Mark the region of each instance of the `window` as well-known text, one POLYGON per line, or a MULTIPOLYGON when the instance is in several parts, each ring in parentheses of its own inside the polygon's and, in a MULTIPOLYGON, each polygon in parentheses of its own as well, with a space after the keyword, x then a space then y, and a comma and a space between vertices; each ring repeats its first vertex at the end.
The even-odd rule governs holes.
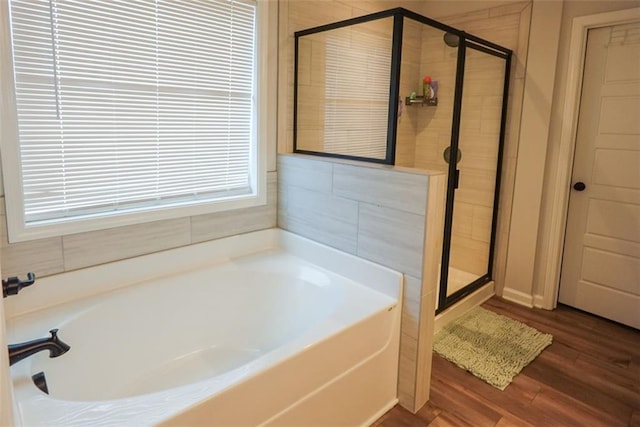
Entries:
POLYGON ((264 203, 264 150, 258 150, 258 114, 257 85, 259 57, 257 53, 258 7, 257 0, 207 0, 195 2, 153 0, 11 0, 9 6, 14 92, 10 106, 3 95, 3 117, 13 116, 14 136, 6 138, 12 129, 4 130, 2 153, 11 241, 104 228, 112 226, 248 206, 264 203))

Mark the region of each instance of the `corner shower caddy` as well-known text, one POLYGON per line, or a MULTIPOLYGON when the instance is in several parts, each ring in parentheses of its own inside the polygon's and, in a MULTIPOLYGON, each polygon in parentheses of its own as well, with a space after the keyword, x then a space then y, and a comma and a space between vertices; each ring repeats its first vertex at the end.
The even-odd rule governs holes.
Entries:
POLYGON ((437 106, 438 102, 438 98, 437 97, 431 98, 427 98, 423 96, 416 96, 415 98, 407 97, 405 99, 405 105, 409 106, 413 105, 428 106, 437 106))
POLYGON ((451 295, 447 296, 448 269, 450 260, 455 193, 459 183, 460 172, 457 162, 448 162, 447 171, 448 179, 446 201, 440 285, 437 314, 492 280, 498 209, 498 198, 500 190, 500 176, 503 154, 512 51, 499 45, 403 8, 396 8, 295 32, 294 107, 293 130, 294 152, 322 156, 395 165, 396 142, 398 130, 399 102, 406 105, 437 106, 438 98, 427 99, 417 96, 413 99, 400 96, 400 80, 403 50, 403 37, 406 20, 410 20, 445 32, 444 41, 448 47, 457 49, 455 82, 450 147, 450 152, 459 153, 459 146, 465 71, 465 61, 469 50, 480 52, 504 60, 504 76, 502 95, 492 217, 488 262, 486 273, 451 295), (299 58, 300 40, 305 36, 382 19, 393 18, 393 28, 391 42, 391 62, 387 116, 386 155, 382 158, 301 149, 298 140, 298 114, 299 58))

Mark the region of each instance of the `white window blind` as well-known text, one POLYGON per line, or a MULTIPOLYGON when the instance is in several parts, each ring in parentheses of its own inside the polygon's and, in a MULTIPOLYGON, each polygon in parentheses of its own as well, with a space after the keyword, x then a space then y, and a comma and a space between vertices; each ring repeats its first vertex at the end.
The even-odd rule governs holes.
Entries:
POLYGON ((386 156, 391 59, 391 27, 385 37, 384 30, 375 32, 356 27, 331 32, 326 39, 326 61, 324 150, 331 153, 380 159, 384 159, 386 156))
POLYGON ((140 210, 236 197, 252 193, 251 176, 255 171, 255 1, 241 0, 164 1, 159 0, 11 0, 10 8, 24 213, 26 223, 140 210))

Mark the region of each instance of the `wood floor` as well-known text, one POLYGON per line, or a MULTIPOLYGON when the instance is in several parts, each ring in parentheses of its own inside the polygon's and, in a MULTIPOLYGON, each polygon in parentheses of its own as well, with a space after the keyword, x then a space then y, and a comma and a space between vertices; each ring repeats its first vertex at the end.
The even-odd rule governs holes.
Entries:
POLYGON ((494 297, 485 303, 483 307, 523 322, 542 331, 553 335, 553 344, 524 369, 504 391, 500 391, 434 354, 430 400, 415 416, 397 405, 373 425, 380 427, 452 426, 565 426, 595 427, 602 426, 640 426, 640 331, 564 306, 552 311, 525 308, 494 297))

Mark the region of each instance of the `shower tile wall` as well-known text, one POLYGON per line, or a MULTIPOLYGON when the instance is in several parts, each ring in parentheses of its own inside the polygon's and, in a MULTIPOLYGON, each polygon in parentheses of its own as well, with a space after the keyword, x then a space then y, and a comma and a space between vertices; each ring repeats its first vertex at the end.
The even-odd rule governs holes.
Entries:
POLYGON ((405 99, 413 90, 417 94, 421 94, 421 87, 422 71, 420 67, 421 42, 420 37, 422 24, 407 19, 404 21, 403 36, 403 46, 401 66, 400 85, 400 98, 398 101, 401 105, 401 113, 398 120, 397 136, 396 141, 396 165, 406 167, 414 167, 415 161, 415 142, 420 108, 404 106, 405 99))
MULTIPOLYGON (((282 82, 278 108, 280 117, 278 125, 279 142, 279 152, 293 152, 293 94, 294 32, 395 7, 402 7, 419 12, 422 3, 410 0, 402 0, 390 2, 386 0, 332 0, 314 1, 280 0, 279 44, 281 49, 279 53, 282 66, 279 70, 279 81, 282 82)), ((299 138, 309 138, 309 144, 321 144, 320 136, 324 130, 321 125, 323 106, 316 104, 309 110, 312 117, 301 118, 304 123, 299 123, 299 138)), ((320 50, 316 57, 312 54, 305 58, 300 58, 302 70, 309 69, 302 81, 310 83, 309 94, 313 96, 313 90, 324 92, 324 85, 320 73, 313 75, 314 70, 323 70, 323 59, 320 50)), ((413 141, 401 152, 405 159, 413 157, 413 141)), ((401 123, 399 132, 407 132, 415 136, 415 132, 401 123)), ((310 96, 300 102, 312 103, 319 98, 310 96)), ((311 48, 323 49, 314 44, 311 48)), ((389 34, 385 27, 385 34, 389 34)), ((362 81, 366 81, 365 75, 362 81)))
MULTIPOLYGON (((436 18, 440 21, 513 50, 511 75, 501 181, 500 202, 498 209, 498 223, 494 262, 494 277, 499 293, 503 284, 513 191, 523 95, 531 13, 531 1, 526 1, 465 14, 436 18)), ((491 76, 484 76, 481 69, 471 73, 472 79, 464 83, 469 87, 474 99, 469 99, 469 107, 463 105, 465 120, 469 120, 468 128, 461 130, 467 153, 463 156, 473 156, 474 168, 480 170, 484 167, 482 161, 491 151, 490 147, 495 147, 494 138, 497 103, 497 99, 492 93, 496 79, 491 76), (472 148, 470 137, 477 145, 477 149, 472 148)), ((477 190, 478 179, 472 175, 467 177, 461 176, 460 188, 466 185, 469 191, 462 191, 458 198, 466 204, 466 209, 461 209, 454 217, 459 241, 463 243, 453 248, 452 255, 458 259, 477 257, 483 259, 477 248, 486 246, 488 228, 481 225, 490 220, 488 210, 482 196, 477 190), (467 224, 466 230, 459 224, 467 224)), ((470 66, 482 68, 479 63, 473 62, 470 66)), ((472 264, 472 268, 479 268, 479 263, 472 264)))
MULTIPOLYGON (((468 51, 463 101, 460 142, 463 152, 459 190, 456 195, 456 208, 454 214, 454 236, 452 240, 451 266, 475 274, 486 273, 492 206, 495 168, 503 80, 495 76, 494 68, 486 64, 492 60, 480 58, 478 52, 468 51)), ((416 132, 399 132, 397 154, 400 165, 430 170, 446 171, 447 165, 443 158, 443 150, 450 145, 457 49, 444 45, 442 31, 421 25, 419 31, 419 55, 420 59, 418 76, 408 77, 415 70, 414 53, 409 57, 403 54, 402 67, 408 69, 403 75, 402 86, 405 77, 419 81, 426 74, 438 81, 438 107, 408 107, 406 117, 410 118, 416 132), (410 153, 413 143, 414 159, 400 154, 400 146, 403 153, 410 153)), ((440 21, 511 49, 514 53, 503 169, 495 276, 500 280, 504 270, 506 239, 508 228, 523 88, 524 69, 525 65, 522 58, 526 58, 530 13, 530 2, 523 2, 456 16, 436 18, 440 21)), ((400 87, 402 97, 417 89, 400 87)), ((428 3, 422 13, 428 15, 428 3)), ((410 46, 416 46, 415 40, 410 46)))
POLYGON ((427 400, 430 376, 430 360, 435 302, 437 260, 440 254, 442 222, 437 218, 438 206, 443 210, 444 175, 385 167, 362 163, 339 163, 311 156, 291 155, 278 155, 279 184, 278 225, 290 231, 405 273, 405 283, 401 331, 399 394, 401 405, 417 410, 427 400))
POLYGON ((415 158, 414 167, 423 169, 445 171, 447 170, 447 166, 442 157, 443 150, 450 144, 451 136, 452 118, 456 68, 456 50, 446 46, 443 41, 443 31, 426 26, 423 26, 420 36, 421 45, 420 58, 420 69, 422 74, 427 75, 438 82, 438 105, 434 107, 422 107, 416 108, 418 115, 418 124, 415 139, 415 158))
MULTIPOLYGON (((298 39, 297 148, 304 151, 327 152, 383 159, 386 151, 386 130, 393 28, 393 17, 382 19, 303 36, 298 39)), ((406 155, 413 158, 413 150, 406 155)))
POLYGON ((312 151, 322 151, 324 138, 324 103, 318 101, 325 99, 325 44, 319 40, 315 41, 302 38, 299 43, 298 83, 299 87, 298 97, 299 101, 297 126, 299 138, 305 141, 305 149, 312 151))

